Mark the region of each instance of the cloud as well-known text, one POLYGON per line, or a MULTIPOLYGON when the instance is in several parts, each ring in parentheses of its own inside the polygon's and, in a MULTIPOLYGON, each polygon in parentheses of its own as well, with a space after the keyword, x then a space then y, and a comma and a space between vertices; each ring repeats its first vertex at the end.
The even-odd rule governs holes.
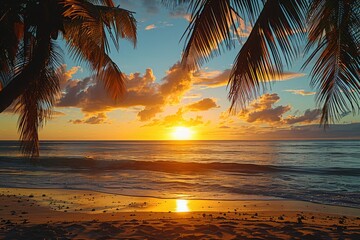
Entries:
POLYGON ((295 126, 288 129, 283 129, 265 132, 257 137, 265 139, 309 139, 360 139, 360 123, 353 123, 351 124, 339 124, 331 125, 325 132, 325 129, 317 124, 299 126, 295 126))
POLYGON ((157 14, 159 11, 159 1, 157 0, 142 0, 138 1, 130 0, 122 0, 120 6, 126 9, 134 11, 138 10, 140 8, 144 9, 147 13, 152 14, 150 15, 157 14))
POLYGON ((288 89, 290 90, 286 90, 284 91, 289 92, 293 94, 298 95, 306 96, 315 95, 316 93, 317 92, 307 91, 306 91, 302 89, 297 90, 293 89, 288 89))
POLYGON ((146 25, 145 30, 151 30, 157 28, 155 24, 151 24, 147 26, 146 25))
POLYGON ((252 29, 251 25, 245 23, 245 21, 233 12, 233 17, 236 19, 237 23, 236 30, 235 28, 234 35, 240 36, 238 37, 242 38, 247 38, 250 34, 252 30, 252 29))
POLYGON ((144 125, 144 127, 155 126, 163 126, 167 127, 182 126, 190 127, 207 124, 209 122, 204 122, 202 117, 201 116, 197 116, 193 118, 188 118, 187 120, 184 116, 184 111, 181 107, 175 114, 168 115, 161 119, 157 119, 151 120, 153 121, 148 124, 144 125))
POLYGON ((203 99, 193 103, 186 106, 185 107, 186 110, 191 111, 205 111, 209 110, 213 108, 219 108, 219 107, 214 99, 210 98, 205 98, 203 99))
MULTIPOLYGON (((209 71, 199 70, 194 73, 194 85, 200 86, 206 88, 215 88, 220 87, 227 86, 229 79, 231 71, 231 69, 227 69, 223 71, 209 71)), ((267 79, 267 81, 284 81, 304 76, 305 74, 301 73, 289 72, 285 72, 281 74, 277 74, 275 75, 277 76, 272 79, 267 79)))
POLYGON ((138 107, 142 105, 143 109, 139 111, 138 116, 140 120, 145 121, 155 117, 157 113, 161 113, 165 106, 171 105, 179 103, 183 96, 191 89, 192 83, 192 73, 182 68, 178 62, 167 71, 166 75, 159 84, 155 82, 156 78, 153 73, 152 69, 147 68, 145 74, 133 73, 126 75, 126 92, 122 99, 118 100, 117 102, 110 98, 104 89, 102 82, 92 77, 88 77, 81 80, 69 80, 57 105, 59 107, 73 107, 80 108, 83 112, 88 113, 106 112, 115 109, 121 108, 138 107))
POLYGON ((60 69, 57 70, 61 73, 62 73, 63 76, 60 82, 60 87, 61 89, 65 88, 67 83, 68 83, 70 79, 72 79, 75 74, 80 71, 82 71, 82 68, 79 66, 74 66, 67 70, 67 66, 68 65, 65 64, 61 65, 60 69))
POLYGON ((284 72, 282 73, 275 73, 275 76, 273 78, 269 79, 265 79, 263 80, 270 81, 285 81, 301 77, 305 76, 307 74, 295 72, 284 72))
POLYGON ((155 14, 159 12, 159 8, 158 1, 156 0, 141 0, 142 4, 145 8, 148 13, 150 13, 155 14))
POLYGON ((358 121, 357 123, 343 124, 336 124, 332 125, 328 128, 326 130, 318 124, 310 124, 297 126, 286 126, 281 128, 267 127, 260 127, 257 125, 242 126, 238 127, 234 127, 230 129, 223 129, 219 132, 223 135, 225 131, 231 139, 240 139, 263 140, 300 140, 331 139, 360 139, 360 124, 358 121))
POLYGON ((159 90, 162 95, 166 96, 166 97, 170 103, 178 103, 185 93, 191 89, 192 83, 192 76, 191 72, 186 70, 182 67, 180 63, 176 63, 167 71, 167 75, 163 78, 163 82, 160 86, 159 90))
POLYGON ((184 99, 193 99, 200 98, 203 96, 200 94, 186 94, 188 95, 184 95, 183 98, 184 99))
POLYGON ((90 117, 84 118, 86 119, 81 119, 71 120, 68 122, 75 124, 107 124, 111 122, 108 119, 108 118, 105 113, 99 113, 90 117))
POLYGON ((310 110, 312 109, 307 109, 302 116, 288 116, 285 120, 284 118, 285 123, 289 124, 304 123, 311 123, 318 120, 320 116, 321 112, 321 110, 320 109, 316 109, 310 110))
POLYGON ((192 16, 191 14, 187 12, 187 6, 184 5, 180 5, 174 8, 175 9, 170 10, 170 14, 169 12, 170 17, 177 18, 182 18, 190 22, 192 18, 192 16))
POLYGON ((247 122, 251 123, 256 122, 273 124, 280 123, 284 114, 288 112, 292 108, 289 106, 283 106, 273 107, 273 105, 279 101, 280 97, 275 93, 271 94, 265 94, 251 104, 249 109, 244 110, 240 113, 240 117, 247 122))
POLYGON ((155 117, 157 113, 163 112, 161 106, 157 106, 159 105, 155 106, 147 106, 142 110, 139 112, 138 112, 137 116, 138 116, 140 121, 147 121, 155 117))
POLYGON ((210 88, 215 88, 219 87, 226 86, 228 82, 231 70, 232 69, 227 69, 223 71, 208 71, 200 70, 195 72, 194 75, 194 85, 203 86, 201 87, 210 88))
POLYGON ((286 117, 283 116, 291 110, 291 106, 288 105, 284 106, 282 105, 274 107, 275 104, 280 101, 279 95, 275 93, 271 94, 266 94, 262 95, 259 99, 253 102, 248 109, 242 111, 239 115, 244 120, 249 123, 257 122, 262 123, 266 123, 271 125, 282 124, 292 125, 295 124, 307 124, 312 123, 318 121, 321 113, 321 109, 308 109, 301 115, 290 115, 286 117))

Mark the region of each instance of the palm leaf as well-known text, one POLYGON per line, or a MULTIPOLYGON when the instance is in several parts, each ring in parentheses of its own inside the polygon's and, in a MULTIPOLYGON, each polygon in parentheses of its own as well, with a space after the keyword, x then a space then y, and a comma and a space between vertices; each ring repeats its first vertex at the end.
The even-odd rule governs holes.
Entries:
POLYGON ((312 76, 311 84, 320 89, 317 96, 318 105, 322 105, 322 112, 321 123, 325 126, 334 121, 340 119, 344 112, 353 111, 359 108, 360 84, 359 70, 360 62, 360 52, 359 48, 360 44, 360 2, 341 0, 337 1, 325 0, 317 0, 312 2, 309 13, 309 39, 306 48, 307 52, 312 51, 309 57, 303 67, 307 66, 314 60, 316 60, 311 72, 312 76))
POLYGON ((39 139, 38 132, 39 128, 43 127, 46 122, 51 116, 52 110, 60 91, 60 84, 61 74, 58 70, 63 62, 59 53, 59 49, 52 43, 49 47, 50 49, 50 54, 46 65, 38 76, 34 76, 32 83, 20 97, 18 100, 15 111, 20 114, 18 122, 20 134, 22 152, 26 155, 32 157, 37 157, 39 154, 39 139))
POLYGON ((233 14, 233 10, 230 5, 230 0, 219 1, 215 0, 196 0, 190 2, 189 8, 192 13, 192 19, 183 36, 185 38, 186 46, 183 53, 182 64, 190 67, 191 68, 198 68, 206 61, 221 54, 222 50, 227 49, 227 50, 232 49, 235 45, 234 38, 235 27, 237 20, 233 14))
POLYGON ((238 103, 243 109, 247 103, 258 96, 262 89, 266 89, 266 83, 273 79, 279 79, 283 70, 283 62, 290 66, 293 59, 299 55, 300 45, 301 41, 304 36, 303 32, 305 19, 305 12, 307 8, 306 1, 290 0, 267 0, 247 40, 236 57, 229 81, 230 88, 229 97, 231 101, 231 109, 235 110, 238 103))
POLYGON ((105 88, 114 99, 118 99, 126 89, 124 84, 125 77, 108 55, 109 49, 109 45, 105 28, 107 28, 109 33, 114 29, 115 35, 110 34, 117 49, 119 45, 118 38, 126 38, 133 42, 135 47, 136 41, 136 22, 133 16, 132 12, 119 8, 112 8, 105 6, 98 6, 77 1, 67 1, 66 4, 75 3, 70 6, 64 14, 65 17, 71 19, 71 21, 64 19, 64 36, 68 44, 71 55, 78 61, 86 60, 91 68, 95 71, 98 78, 104 82, 105 88), (83 31, 79 32, 80 27, 83 31))

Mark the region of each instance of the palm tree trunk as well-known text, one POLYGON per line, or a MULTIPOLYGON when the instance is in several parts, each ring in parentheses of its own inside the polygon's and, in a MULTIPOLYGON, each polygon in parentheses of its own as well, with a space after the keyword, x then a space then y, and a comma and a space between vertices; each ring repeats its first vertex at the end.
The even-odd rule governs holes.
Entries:
POLYGON ((44 6, 40 6, 43 11, 41 18, 41 23, 38 27, 36 33, 36 43, 34 51, 34 55, 30 61, 27 66, 24 67, 23 71, 17 75, 5 86, 0 91, 0 113, 7 109, 18 97, 22 95, 25 91, 31 84, 34 79, 39 75, 46 65, 47 60, 48 62, 49 56, 50 40, 51 26, 49 26, 49 17, 47 13, 47 8, 48 4, 47 1, 39 1, 44 6))

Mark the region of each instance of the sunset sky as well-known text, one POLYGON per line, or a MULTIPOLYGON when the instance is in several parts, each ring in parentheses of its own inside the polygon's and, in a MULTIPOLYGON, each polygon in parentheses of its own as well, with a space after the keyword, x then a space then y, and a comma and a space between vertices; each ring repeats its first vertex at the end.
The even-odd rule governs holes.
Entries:
MULTIPOLYGON (((227 52, 212 60, 197 72, 189 72, 179 66, 184 41, 179 42, 188 22, 190 16, 181 8, 170 11, 161 6, 154 0, 144 0, 132 1, 121 1, 121 7, 135 11, 135 16, 138 21, 138 43, 135 49, 125 39, 121 42, 120 51, 113 50, 110 55, 127 77, 127 92, 120 101, 115 102, 106 95, 102 85, 96 82, 85 64, 72 61, 63 42, 59 42, 65 53, 66 80, 62 84, 62 94, 53 117, 40 132, 40 139, 45 140, 126 140, 174 139, 175 127, 187 127, 191 132, 191 139, 301 139, 324 138, 360 138, 360 116, 344 112, 344 117, 335 125, 325 132, 319 125, 319 111, 316 107, 315 98, 316 90, 309 87, 310 80, 309 69, 300 72, 302 63, 301 59, 288 69, 280 81, 275 82, 270 89, 256 101, 251 103, 246 111, 240 111, 235 115, 228 115, 229 102, 227 98, 228 89, 226 87, 228 76, 234 59, 241 46, 239 42, 234 50, 227 52)), ((18 139, 17 124, 18 115, 8 112, 0 115, 0 139, 18 139)), ((243 24, 244 40, 251 27, 243 24)))

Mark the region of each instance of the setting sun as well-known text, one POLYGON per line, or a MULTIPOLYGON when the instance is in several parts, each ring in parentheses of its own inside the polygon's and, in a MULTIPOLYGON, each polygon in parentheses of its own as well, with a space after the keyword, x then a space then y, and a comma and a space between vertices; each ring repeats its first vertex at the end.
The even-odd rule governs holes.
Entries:
POLYGON ((190 140, 192 137, 192 132, 189 128, 180 126, 179 127, 175 127, 172 133, 172 138, 175 140, 190 140))
POLYGON ((188 212, 190 211, 188 205, 188 200, 180 199, 176 199, 176 212, 188 212))

